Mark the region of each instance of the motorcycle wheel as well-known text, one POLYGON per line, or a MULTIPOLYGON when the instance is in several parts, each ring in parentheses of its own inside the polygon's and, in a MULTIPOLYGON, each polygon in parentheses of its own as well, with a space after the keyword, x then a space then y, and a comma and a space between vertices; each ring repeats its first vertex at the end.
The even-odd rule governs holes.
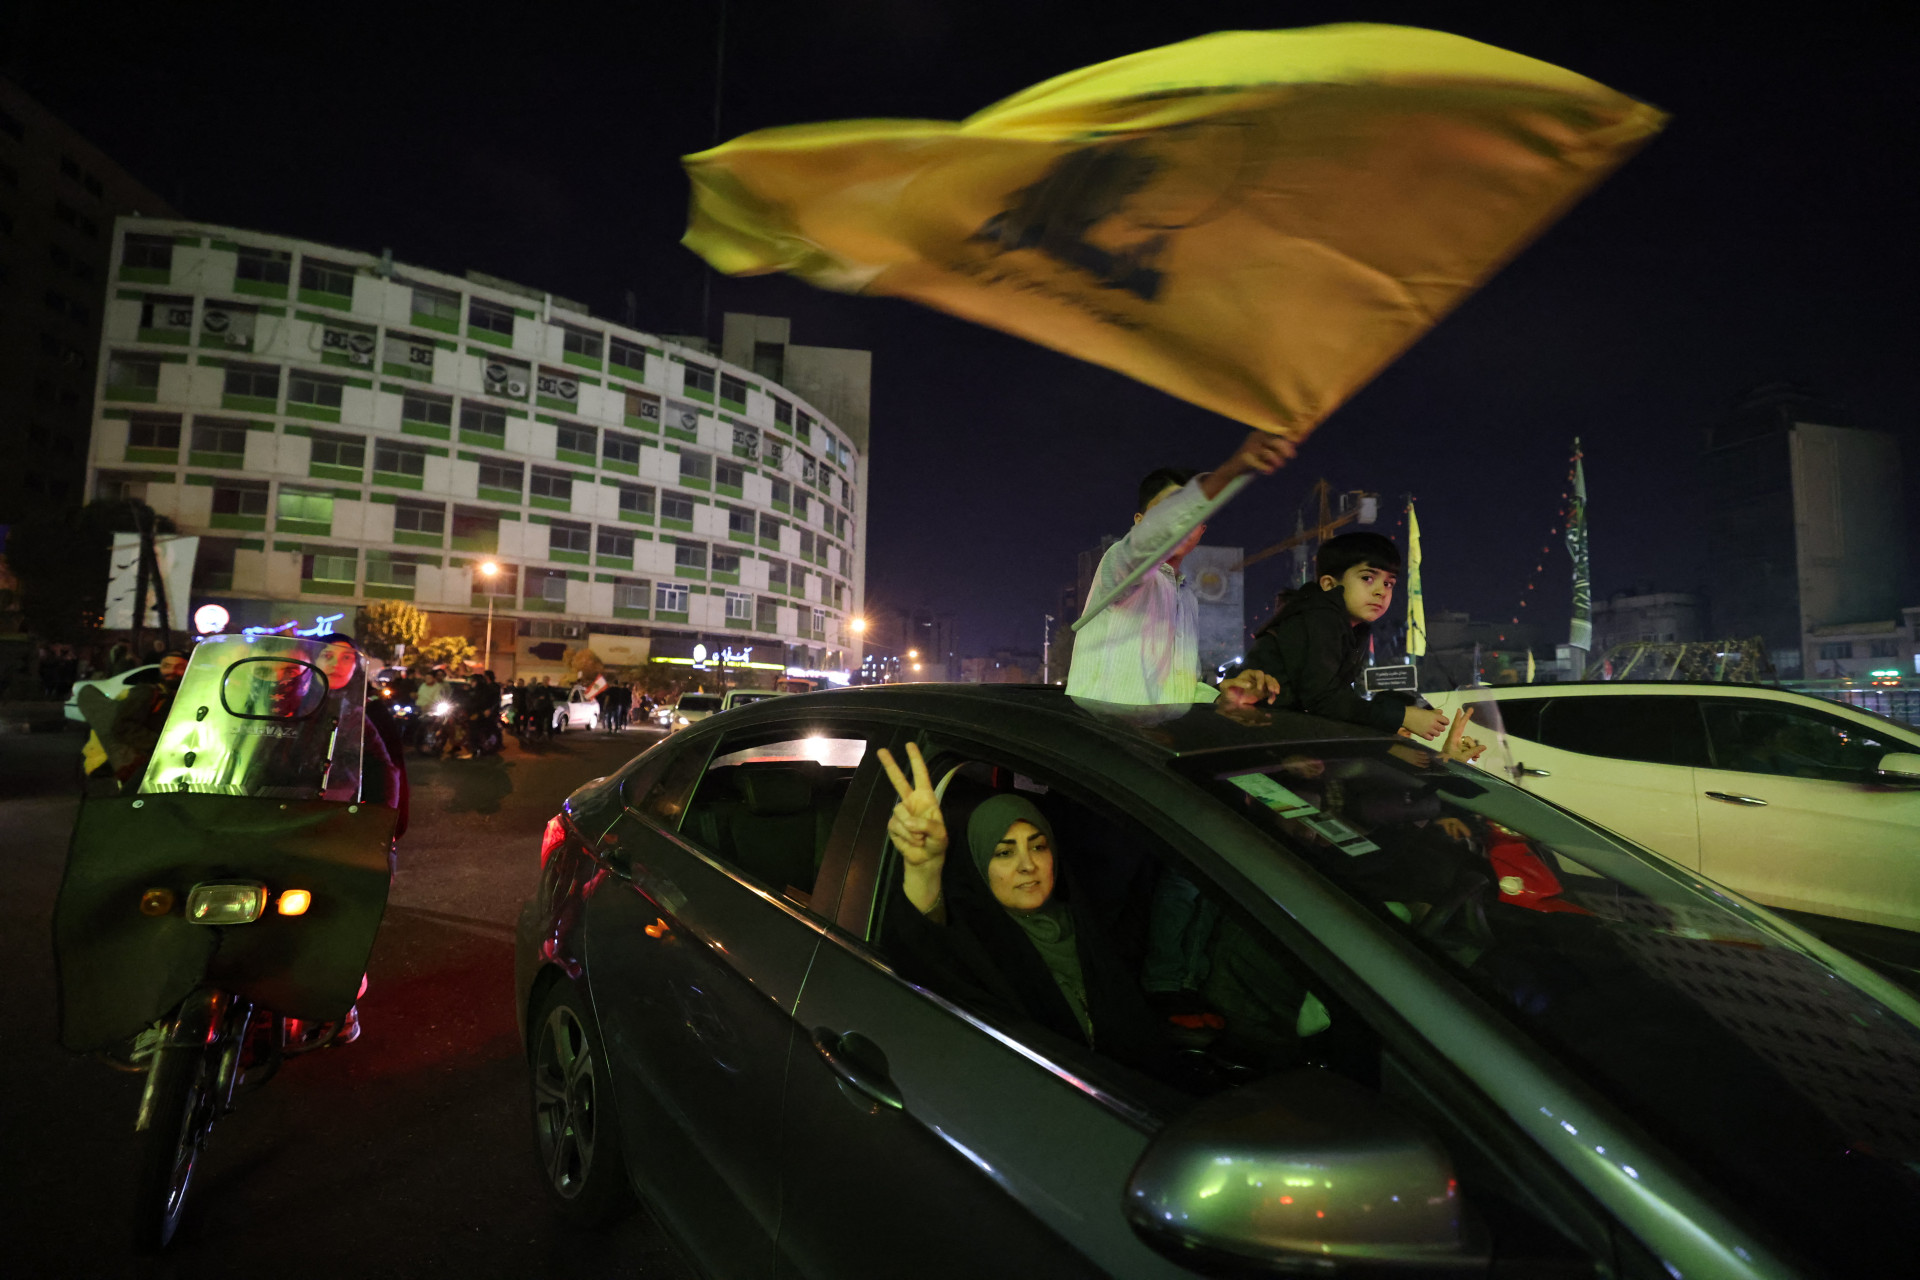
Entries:
POLYGON ((565 983, 554 986, 540 1006, 531 1047, 533 1122, 550 1201, 563 1217, 580 1226, 598 1226, 610 1223, 630 1212, 635 1199, 627 1179, 618 1122, 605 1081, 606 1063, 596 1025, 579 996, 565 983))
POLYGON ((149 1128, 141 1134, 134 1208, 134 1247, 141 1253, 154 1254, 168 1246, 180 1223, 195 1169, 215 1118, 213 1054, 190 1047, 168 1047, 155 1052, 150 1069, 154 1074, 149 1128))

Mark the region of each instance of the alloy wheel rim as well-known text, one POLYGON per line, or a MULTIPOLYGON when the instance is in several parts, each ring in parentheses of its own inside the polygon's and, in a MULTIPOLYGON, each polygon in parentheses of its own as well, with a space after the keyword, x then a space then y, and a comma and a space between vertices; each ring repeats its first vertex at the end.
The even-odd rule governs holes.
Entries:
POLYGON ((597 1079, 595 1062, 586 1029, 572 1011, 563 1006, 555 1008, 547 1019, 535 1065, 533 1084, 542 1162, 553 1190, 568 1200, 578 1195, 591 1172, 595 1143, 597 1079))

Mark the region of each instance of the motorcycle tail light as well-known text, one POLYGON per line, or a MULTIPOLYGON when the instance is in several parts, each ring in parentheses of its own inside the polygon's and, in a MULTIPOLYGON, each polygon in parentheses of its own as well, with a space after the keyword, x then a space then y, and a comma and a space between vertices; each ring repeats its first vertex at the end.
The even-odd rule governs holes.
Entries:
POLYGON ((268 889, 263 883, 249 881, 212 881, 196 884, 187 896, 186 916, 189 921, 207 925, 230 925, 250 923, 259 919, 268 904, 268 889))
POLYGON ((287 916, 297 916, 306 913, 311 904, 311 892, 304 889, 289 889, 282 892, 277 900, 276 907, 279 914, 287 916))
POLYGON ((540 851, 540 864, 544 868, 552 851, 562 843, 566 836, 566 830, 562 816, 557 815, 550 819, 543 833, 540 851))

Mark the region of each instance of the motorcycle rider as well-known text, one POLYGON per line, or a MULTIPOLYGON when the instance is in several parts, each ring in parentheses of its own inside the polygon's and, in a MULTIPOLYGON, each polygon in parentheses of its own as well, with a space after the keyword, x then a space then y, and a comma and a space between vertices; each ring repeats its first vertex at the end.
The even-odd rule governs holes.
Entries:
POLYGON ((159 661, 159 678, 156 682, 129 684, 125 698, 121 701, 104 745, 115 778, 123 790, 137 787, 150 760, 188 664, 188 653, 175 649, 162 654, 159 661))
POLYGON ((491 670, 484 670, 475 674, 472 687, 469 715, 469 744, 474 755, 498 750, 501 746, 500 733, 501 688, 491 670))

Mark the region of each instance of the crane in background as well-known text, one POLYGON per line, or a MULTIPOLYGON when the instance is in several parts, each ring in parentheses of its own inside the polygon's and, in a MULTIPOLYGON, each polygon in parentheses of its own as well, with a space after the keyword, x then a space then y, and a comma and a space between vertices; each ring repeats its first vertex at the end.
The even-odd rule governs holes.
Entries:
POLYGON ((1239 571, 1287 550, 1293 552, 1295 561, 1293 587, 1306 583, 1321 543, 1349 525, 1373 525, 1378 521, 1379 497, 1378 493, 1356 490, 1339 493, 1336 508, 1329 481, 1323 477, 1315 482, 1301 508, 1296 510, 1296 529, 1291 536, 1242 559, 1234 568, 1239 571), (1317 503, 1318 520, 1311 526, 1306 523, 1306 505, 1317 503))

